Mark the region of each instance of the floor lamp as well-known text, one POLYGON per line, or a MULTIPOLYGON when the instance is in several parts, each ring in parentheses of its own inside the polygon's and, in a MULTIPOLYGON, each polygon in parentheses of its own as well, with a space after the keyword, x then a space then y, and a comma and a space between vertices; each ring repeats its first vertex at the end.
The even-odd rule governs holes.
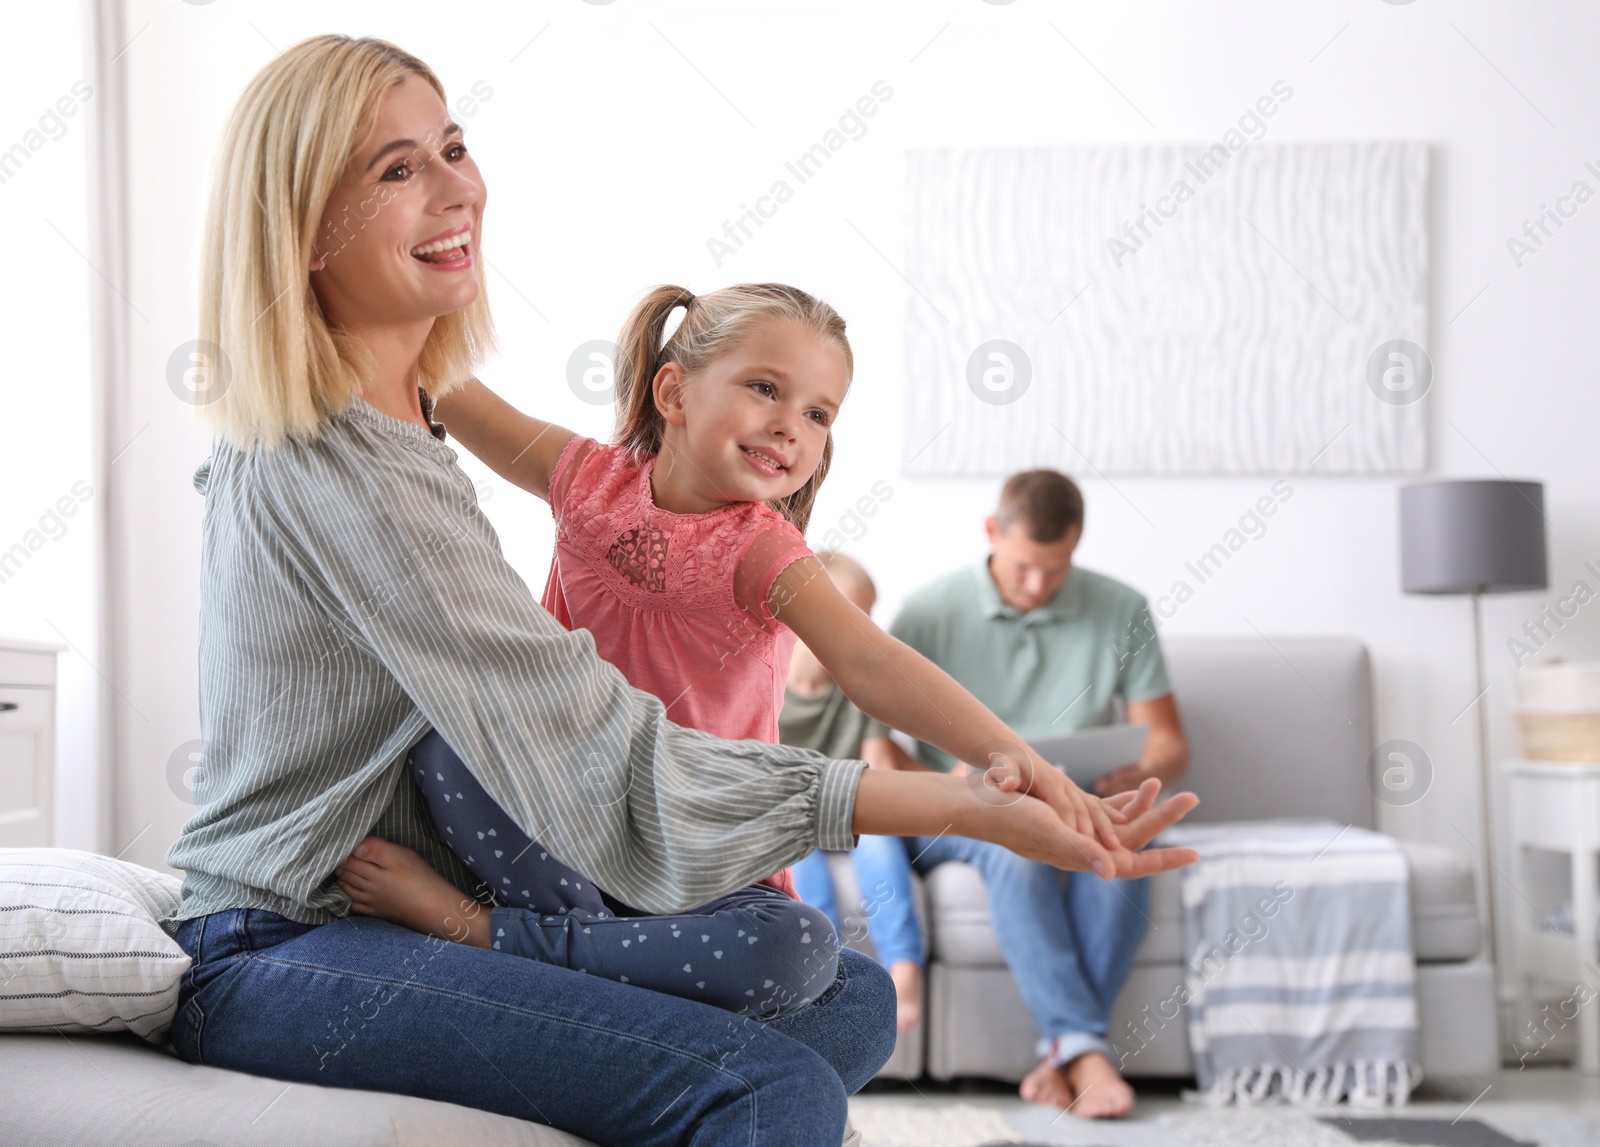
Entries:
POLYGON ((1407 594, 1470 595, 1472 603, 1476 690, 1472 704, 1476 706, 1482 842, 1486 861, 1487 952, 1499 980, 1491 819, 1492 775, 1488 753, 1487 685, 1481 619, 1481 598, 1483 594, 1543 590, 1547 585, 1546 541, 1542 483, 1527 481, 1493 480, 1449 480, 1409 485, 1400 490, 1402 585, 1407 594))

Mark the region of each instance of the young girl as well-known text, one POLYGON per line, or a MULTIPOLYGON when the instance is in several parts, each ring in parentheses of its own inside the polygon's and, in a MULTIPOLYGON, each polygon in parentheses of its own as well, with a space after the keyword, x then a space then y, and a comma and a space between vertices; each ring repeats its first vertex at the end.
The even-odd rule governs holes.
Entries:
MULTIPOLYGON (((1028 756, 1037 777, 1053 774, 1007 727, 938 668, 884 633, 834 587, 802 537, 832 454, 831 426, 845 398, 854 365, 843 322, 830 306, 793 287, 745 283, 699 297, 678 286, 651 290, 628 317, 618 343, 616 444, 606 445, 519 413, 475 380, 442 398, 436 411, 451 432, 502 476, 551 503, 558 544, 542 602, 568 629, 587 630, 599 654, 617 666, 634 686, 661 698, 670 720, 731 739, 775 740, 789 661, 797 633, 862 711, 971 763, 1028 756), (670 314, 682 307, 683 319, 669 338, 663 338, 670 314)), ((616 900, 521 834, 436 733, 411 751, 412 771, 447 842, 497 896, 493 912, 467 926, 490 930, 492 947, 749 1014, 768 1017, 804 1006, 834 983, 838 942, 823 913, 788 896, 785 873, 680 916, 647 916, 616 900)), ((460 905, 460 892, 412 854, 370 839, 339 870, 354 910, 427 931, 460 905)), ((1069 826, 1114 848, 1121 805, 1105 806, 1066 782, 1069 826)), ((1021 799, 979 783, 973 787, 992 801, 1021 799)), ((590 774, 575 760, 572 783, 584 787, 590 774)), ((623 794, 595 790, 596 805, 617 801, 623 794)))

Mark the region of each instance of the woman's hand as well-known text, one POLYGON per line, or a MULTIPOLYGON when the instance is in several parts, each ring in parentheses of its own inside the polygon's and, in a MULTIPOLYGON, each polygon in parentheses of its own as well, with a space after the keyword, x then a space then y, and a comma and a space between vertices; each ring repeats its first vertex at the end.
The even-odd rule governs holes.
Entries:
POLYGON ((1063 772, 1051 765, 1025 746, 1001 744, 992 748, 988 756, 988 772, 976 774, 981 784, 991 787, 996 793, 1029 795, 1043 801, 1056 811, 1066 826, 1084 836, 1097 840, 1108 848, 1116 848, 1121 842, 1116 832, 1117 825, 1126 824, 1129 818, 1118 808, 1084 791, 1063 772))
POLYGON ((1139 788, 1103 802, 1125 822, 1115 826, 1116 845, 1107 848, 1068 825, 1047 802, 1024 796, 1009 804, 984 805, 967 831, 957 827, 954 831, 1001 845, 1020 855, 1067 870, 1093 871, 1106 878, 1135 878, 1187 865, 1198 859, 1198 853, 1188 848, 1147 849, 1143 846, 1194 808, 1199 798, 1191 793, 1181 793, 1157 805, 1160 782, 1151 778, 1139 788))
POLYGON ((1068 870, 1096 872, 1106 878, 1143 876, 1194 862, 1199 856, 1189 848, 1141 849, 1158 834, 1188 813, 1199 801, 1194 794, 1182 793, 1158 805, 1159 782, 1149 781, 1138 790, 1104 801, 1107 818, 1117 818, 1110 847, 1068 823, 1052 804, 1035 796, 994 787, 978 772, 963 777, 926 773, 910 773, 868 768, 859 776, 852 827, 855 833, 900 836, 954 834, 999 844, 1025 857, 1068 870))
POLYGON ((774 580, 767 603, 775 615, 791 627, 847 695, 864 713, 979 769, 984 782, 996 795, 1029 794, 1046 802, 1073 831, 1111 848, 1120 844, 1114 830, 1119 817, 1024 745, 1020 737, 947 673, 908 646, 881 631, 830 579, 815 558, 806 558, 790 563, 774 580))

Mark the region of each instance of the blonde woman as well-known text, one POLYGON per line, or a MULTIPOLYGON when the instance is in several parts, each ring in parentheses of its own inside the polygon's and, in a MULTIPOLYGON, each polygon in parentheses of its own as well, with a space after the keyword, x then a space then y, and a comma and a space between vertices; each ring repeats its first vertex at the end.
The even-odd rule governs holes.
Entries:
POLYGON ((798 749, 720 739, 667 722, 662 705, 596 656, 592 639, 553 620, 504 561, 427 398, 467 379, 494 342, 480 271, 485 187, 430 69, 384 41, 322 36, 294 45, 252 79, 232 112, 221 148, 203 236, 200 335, 232 369, 205 411, 217 440, 195 483, 204 495, 199 706, 206 758, 198 809, 167 858, 186 873, 182 903, 167 925, 191 957, 170 1039, 184 1058, 285 1079, 427 1096, 550 1124, 604 1143, 839 1144, 847 1099, 886 1059, 894 1040, 894 990, 883 970, 845 951, 832 985, 808 1006, 766 1021, 449 939, 488 909, 468 895, 477 885, 424 811, 406 765, 417 742, 436 729, 521 832, 631 906, 666 913, 702 904, 768 875, 817 847, 848 848, 857 832, 968 834, 1065 867, 1129 876, 1189 862, 1191 852, 1139 849, 1193 804, 1182 796, 1155 808, 1153 788, 1109 802, 1104 840, 1077 832, 1058 783, 1002 756, 985 786, 943 776, 885 775, 798 749), (414 850, 464 894, 428 932, 352 914, 334 873, 369 833, 414 850))

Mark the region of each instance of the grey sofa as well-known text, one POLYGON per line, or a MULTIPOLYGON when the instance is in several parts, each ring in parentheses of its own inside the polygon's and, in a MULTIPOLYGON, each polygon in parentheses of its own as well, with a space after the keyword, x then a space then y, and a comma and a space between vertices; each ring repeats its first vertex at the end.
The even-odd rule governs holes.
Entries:
MULTIPOLYGON (((1319 816, 1362 827, 1376 827, 1376 800, 1368 779, 1373 740, 1370 666, 1365 647, 1356 640, 1331 638, 1215 639, 1168 640, 1163 647, 1192 750, 1186 787, 1202 797, 1192 822, 1319 816)), ((922 1063, 935 1080, 971 1075, 1017 1082, 1036 1062, 1037 1033, 994 939, 982 879, 971 866, 952 862, 935 869, 925 884, 930 956, 924 1031, 908 1033, 884 1074, 904 1076, 922 1063)), ((1478 958, 1483 943, 1472 869, 1465 854, 1435 845, 1401 842, 1408 859, 1418 979, 1421 1061, 1426 1077, 1477 1076, 1495 1071, 1499 1060, 1492 967, 1478 958)), ((1162 1020, 1153 1008, 1183 982, 1178 873, 1153 878, 1149 928, 1113 1014, 1110 1036, 1130 1077, 1184 1077, 1193 1074, 1184 1020, 1162 1020)))
POLYGON ((0 1034, 0 1147, 324 1147, 434 1147, 439 1144, 471 1144, 475 1147, 592 1147, 587 1141, 537 1124, 441 1102, 393 1094, 294 1084, 213 1067, 194 1065, 125 1033, 89 1036, 0 1034))
MULTIPOLYGON (((401 1145, 463 1142, 510 1147, 581 1147, 582 1140, 532 1124, 418 1098, 293 1085, 185 1062, 132 1038, 0 1035, 0 1145, 213 1144, 401 1145)), ((1164 649, 1193 750, 1187 785, 1202 797, 1195 821, 1318 815, 1369 828, 1375 824, 1375 799, 1366 779, 1372 736, 1370 672, 1365 648, 1350 639, 1171 639, 1164 649)), ((905 1034, 881 1075, 900 1078, 978 1076, 1017 1081, 1034 1063, 1035 1030, 994 941, 981 879, 970 866, 948 863, 915 889, 931 956, 924 1024, 905 1034)), ((1408 843, 1417 954, 1422 1068, 1431 1077, 1486 1074, 1497 1065, 1492 969, 1478 957, 1482 941, 1472 874, 1465 857, 1446 848, 1408 843)), ((1130 1077, 1186 1076, 1192 1073, 1182 1019, 1164 1022, 1146 1007, 1169 996, 1182 977, 1176 873, 1154 880, 1150 928, 1113 1017, 1112 1041, 1131 1053, 1123 1064, 1130 1077)), ((831 856, 842 905, 860 903, 847 857, 831 856)), ((872 946, 858 917, 845 913, 846 941, 869 954, 872 946)))

